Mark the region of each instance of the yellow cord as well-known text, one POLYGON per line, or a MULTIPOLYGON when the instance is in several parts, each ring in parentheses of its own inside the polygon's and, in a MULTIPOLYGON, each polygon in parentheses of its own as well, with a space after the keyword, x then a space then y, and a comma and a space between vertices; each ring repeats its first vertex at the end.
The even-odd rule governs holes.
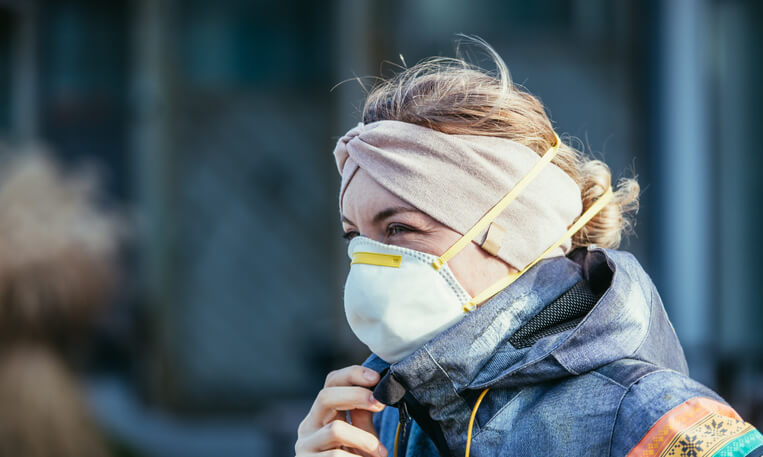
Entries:
POLYGON ((577 232, 614 198, 614 194, 611 187, 604 194, 571 225, 563 237, 550 246, 539 256, 528 265, 524 267, 521 271, 512 273, 505 277, 498 280, 479 293, 463 306, 463 310, 467 312, 471 311, 480 304, 489 299, 510 285, 526 272, 530 269, 577 232))
POLYGON ((397 457, 398 455, 398 443, 401 426, 402 425, 398 422, 395 434, 394 443, 393 457, 397 457))
POLYGON ((478 398, 472 411, 468 426, 466 446, 465 457, 469 457, 470 452, 473 424, 475 419, 477 410, 481 403, 483 399, 489 390, 489 387, 482 391, 482 392, 478 398))
POLYGON ((458 240, 451 246, 437 259, 432 264, 436 271, 439 269, 466 246, 502 212, 506 209, 511 202, 517 198, 524 189, 543 169, 549 163, 550 163, 557 153, 561 142, 555 132, 555 144, 547 150, 537 163, 532 167, 530 171, 517 182, 513 188, 458 240))
MULTIPOLYGON (((477 411, 482 401, 489 390, 489 388, 485 388, 482 392, 478 398, 472 411, 468 425, 466 446, 465 457, 469 457, 470 451, 471 442, 473 426, 477 411)), ((401 423, 398 423, 397 426, 394 440, 393 457, 398 457, 398 450, 399 438, 401 427, 401 423)))

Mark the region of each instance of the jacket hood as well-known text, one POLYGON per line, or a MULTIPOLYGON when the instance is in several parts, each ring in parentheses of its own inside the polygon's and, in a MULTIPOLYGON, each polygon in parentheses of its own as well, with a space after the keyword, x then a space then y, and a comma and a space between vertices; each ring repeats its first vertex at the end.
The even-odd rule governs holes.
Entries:
MULTIPOLYGON (((651 280, 635 258, 627 252, 591 247, 578 249, 568 256, 546 259, 527 272, 511 285, 409 356, 391 366, 373 353, 363 364, 383 373, 389 367, 389 373, 422 403, 427 403, 426 393, 435 384, 450 383, 454 394, 469 390, 499 387, 515 388, 586 373, 618 360, 628 358, 640 360, 687 374, 688 370, 682 349, 651 280), (537 315, 581 281, 596 297, 584 314, 572 321, 552 323, 552 330, 537 332, 532 344, 517 344, 515 336, 526 331, 537 315)), ((565 319, 552 310, 548 318, 565 319)))

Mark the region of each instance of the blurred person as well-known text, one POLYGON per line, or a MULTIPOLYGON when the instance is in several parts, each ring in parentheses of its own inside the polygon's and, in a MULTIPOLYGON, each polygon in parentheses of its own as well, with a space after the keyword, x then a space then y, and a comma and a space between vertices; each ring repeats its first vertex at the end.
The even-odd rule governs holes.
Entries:
POLYGON ((341 178, 339 206, 351 264, 345 286, 344 305, 350 328, 373 353, 363 364, 331 372, 298 430, 296 456, 525 456, 544 455, 639 456, 763 456, 763 437, 717 394, 689 377, 685 356, 652 281, 631 253, 615 250, 629 227, 629 214, 637 210, 639 187, 635 179, 622 179, 613 190, 609 168, 560 140, 539 99, 511 82, 506 65, 490 46, 478 40, 495 61, 498 71, 492 74, 461 59, 430 58, 377 85, 367 97, 361 123, 338 140, 334 153, 341 178))
POLYGON ((67 366, 65 355, 79 344, 88 326, 112 293, 117 276, 116 258, 120 229, 119 218, 99 206, 100 190, 95 174, 84 170, 69 174, 46 153, 37 149, 0 153, 0 457, 104 457, 109 455, 106 444, 89 412, 76 377, 67 366))

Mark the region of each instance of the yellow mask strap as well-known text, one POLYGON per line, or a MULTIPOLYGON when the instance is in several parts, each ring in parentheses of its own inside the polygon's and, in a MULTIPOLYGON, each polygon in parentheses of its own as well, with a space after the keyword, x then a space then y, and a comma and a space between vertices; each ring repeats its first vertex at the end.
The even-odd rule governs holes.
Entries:
POLYGON ((439 257, 433 262, 433 266, 437 271, 447 262, 464 248, 504 210, 526 187, 543 169, 556 155, 561 142, 558 136, 554 133, 556 142, 541 158, 530 170, 527 174, 520 179, 512 189, 471 228, 439 257))
POLYGON ((577 232, 597 214, 605 206, 615 197, 610 187, 601 197, 572 224, 563 237, 549 247, 539 256, 528 265, 520 271, 509 275, 495 282, 474 297, 463 308, 465 312, 470 311, 483 302, 489 299, 507 287, 519 278, 523 274, 535 265, 577 232))

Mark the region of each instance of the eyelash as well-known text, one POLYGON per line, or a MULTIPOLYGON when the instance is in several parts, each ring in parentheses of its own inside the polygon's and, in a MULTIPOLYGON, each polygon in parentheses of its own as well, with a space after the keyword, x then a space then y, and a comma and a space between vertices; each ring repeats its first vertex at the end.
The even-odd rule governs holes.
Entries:
MULTIPOLYGON (((390 224, 387 228, 387 237, 390 237, 400 233, 411 232, 417 232, 418 230, 412 228, 401 224, 390 224), (391 233, 393 229, 398 229, 399 231, 391 233)), ((343 233, 342 237, 346 240, 349 241, 356 236, 360 234, 356 231, 351 230, 347 232, 343 233)))
POLYGON ((412 228, 405 225, 399 224, 390 224, 387 228, 386 232, 388 237, 398 233, 411 232, 415 232, 416 230, 412 228), (389 233, 394 229, 401 229, 401 231, 394 233, 389 233))

